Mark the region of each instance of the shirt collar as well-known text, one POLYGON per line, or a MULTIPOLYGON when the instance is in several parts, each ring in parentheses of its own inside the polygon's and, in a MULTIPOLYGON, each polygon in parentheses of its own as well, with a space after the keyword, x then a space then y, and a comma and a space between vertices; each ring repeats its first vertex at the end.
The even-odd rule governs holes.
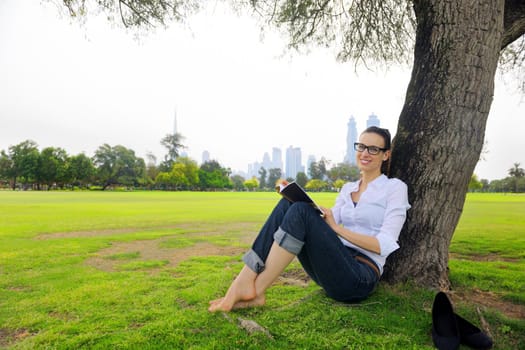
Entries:
MULTIPOLYGON (((367 185, 370 187, 382 187, 388 179, 388 177, 386 175, 382 174, 367 185)), ((351 192, 357 191, 359 188, 360 180, 353 182, 350 189, 351 192)))
POLYGON ((388 179, 388 178, 386 175, 382 174, 381 175, 372 181, 368 186, 377 187, 382 187, 388 179))

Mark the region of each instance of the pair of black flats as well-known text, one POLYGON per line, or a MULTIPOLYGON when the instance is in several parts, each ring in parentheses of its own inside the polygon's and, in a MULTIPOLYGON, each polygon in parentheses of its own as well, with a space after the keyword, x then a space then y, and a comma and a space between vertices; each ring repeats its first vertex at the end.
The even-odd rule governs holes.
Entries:
POLYGON ((446 294, 439 291, 434 300, 432 311, 432 338, 435 345, 439 350, 454 350, 459 348, 460 344, 476 349, 490 349, 493 344, 492 340, 489 336, 474 325, 460 316, 454 313, 451 303, 446 294))

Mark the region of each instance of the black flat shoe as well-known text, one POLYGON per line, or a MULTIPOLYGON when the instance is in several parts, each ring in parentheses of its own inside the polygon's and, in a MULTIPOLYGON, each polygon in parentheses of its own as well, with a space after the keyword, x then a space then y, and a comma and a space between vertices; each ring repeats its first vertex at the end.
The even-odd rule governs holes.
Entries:
POLYGON ((474 325, 460 316, 456 314, 455 315, 460 335, 460 343, 475 349, 490 349, 493 345, 492 339, 484 332, 474 325))
POLYGON ((457 319, 455 315, 451 304, 446 294, 439 291, 434 300, 432 311, 432 338, 435 345, 439 350, 455 350, 459 348, 460 342, 459 327, 458 329, 457 319))

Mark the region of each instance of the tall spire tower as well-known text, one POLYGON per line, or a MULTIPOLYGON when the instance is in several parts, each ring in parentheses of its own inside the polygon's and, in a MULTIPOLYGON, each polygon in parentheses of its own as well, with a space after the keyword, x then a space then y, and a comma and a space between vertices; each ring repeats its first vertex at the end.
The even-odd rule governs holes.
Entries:
POLYGON ((177 122, 177 109, 175 106, 174 115, 174 124, 173 133, 174 135, 178 133, 177 122))
POLYGON ((354 149, 354 143, 357 142, 357 131, 355 119, 352 115, 348 122, 347 127, 348 125, 347 136, 347 149, 344 161, 349 164, 356 164, 356 153, 354 149))
POLYGON ((378 116, 373 113, 368 117, 367 124, 367 128, 373 126, 380 127, 380 121, 378 117, 378 116))

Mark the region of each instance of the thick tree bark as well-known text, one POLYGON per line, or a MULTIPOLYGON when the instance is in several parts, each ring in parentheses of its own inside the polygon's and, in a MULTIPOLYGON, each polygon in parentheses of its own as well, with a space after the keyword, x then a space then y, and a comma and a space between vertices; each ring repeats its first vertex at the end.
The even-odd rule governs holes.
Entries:
POLYGON ((409 199, 412 207, 409 211, 407 221, 400 237, 400 249, 389 258, 384 279, 391 282, 414 280, 421 285, 444 289, 450 288, 447 270, 449 245, 462 211, 469 181, 480 155, 484 140, 485 127, 494 91, 494 78, 501 46, 504 23, 504 0, 426 0, 413 2, 417 21, 417 29, 413 70, 393 147, 391 175, 405 181, 409 187, 409 199))

